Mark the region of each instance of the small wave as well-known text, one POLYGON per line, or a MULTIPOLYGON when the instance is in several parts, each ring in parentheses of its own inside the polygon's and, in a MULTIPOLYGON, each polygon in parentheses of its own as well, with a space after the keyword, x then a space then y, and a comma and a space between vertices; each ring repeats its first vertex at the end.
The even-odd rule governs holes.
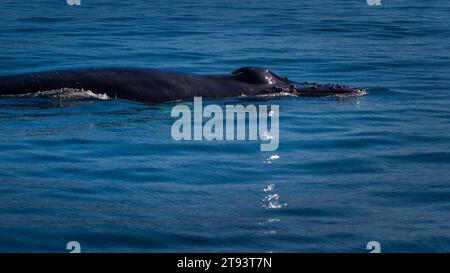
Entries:
POLYGON ((70 88, 64 88, 60 89, 36 92, 32 93, 28 93, 17 95, 7 95, 3 97, 13 97, 28 98, 45 97, 63 99, 84 99, 91 98, 103 100, 107 100, 111 98, 106 94, 98 94, 93 92, 89 90, 70 88))
POLYGON ((380 92, 387 91, 391 90, 387 87, 367 87, 363 89, 366 90, 369 92, 380 92))
POLYGON ((269 164, 267 165, 272 164, 272 162, 279 159, 280 157, 277 155, 273 155, 271 156, 264 161, 264 163, 269 164))
MULTIPOLYGON (((299 95, 287 92, 281 92, 277 93, 273 93, 251 96, 241 95, 240 98, 267 98, 286 97, 302 97, 301 93, 300 95, 299 95)), ((366 95, 369 93, 366 89, 359 89, 357 92, 341 94, 335 94, 327 96, 325 97, 336 97, 341 98, 354 97, 358 97, 366 95)))
POLYGON ((262 190, 265 192, 269 192, 273 190, 275 185, 274 184, 270 184, 265 188, 262 190))
POLYGON ((358 89, 358 91, 350 93, 346 93, 340 94, 330 95, 329 97, 347 98, 350 97, 358 97, 363 96, 368 94, 368 91, 365 89, 358 89))
POLYGON ((279 92, 277 93, 271 93, 259 95, 256 95, 256 97, 297 97, 298 95, 292 93, 286 92, 279 92))

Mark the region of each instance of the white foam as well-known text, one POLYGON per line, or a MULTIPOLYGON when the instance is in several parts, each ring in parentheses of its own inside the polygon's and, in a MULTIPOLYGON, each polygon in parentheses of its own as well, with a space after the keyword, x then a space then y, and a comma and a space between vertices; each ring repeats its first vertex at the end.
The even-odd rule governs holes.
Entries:
POLYGON ((358 97, 363 96, 368 94, 368 92, 364 89, 360 89, 355 92, 342 94, 331 95, 330 97, 334 97, 333 96, 341 98, 352 97, 358 97))
POLYGON ((74 99, 93 98, 102 100, 106 100, 111 99, 107 94, 98 94, 93 92, 89 90, 70 88, 61 88, 61 89, 42 91, 32 93, 28 93, 17 95, 7 95, 4 97, 24 97, 22 98, 46 97, 64 99, 74 99))

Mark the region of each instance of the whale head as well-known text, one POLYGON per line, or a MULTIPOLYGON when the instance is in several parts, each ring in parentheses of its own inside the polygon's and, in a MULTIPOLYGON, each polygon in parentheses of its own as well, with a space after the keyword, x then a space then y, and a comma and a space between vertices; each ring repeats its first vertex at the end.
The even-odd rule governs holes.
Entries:
POLYGON ((236 80, 247 83, 247 84, 256 85, 267 90, 274 93, 285 92, 299 96, 318 97, 338 95, 361 95, 366 93, 363 89, 353 88, 345 85, 331 84, 322 84, 314 82, 297 82, 281 76, 266 68, 247 66, 238 69, 231 73, 236 80))

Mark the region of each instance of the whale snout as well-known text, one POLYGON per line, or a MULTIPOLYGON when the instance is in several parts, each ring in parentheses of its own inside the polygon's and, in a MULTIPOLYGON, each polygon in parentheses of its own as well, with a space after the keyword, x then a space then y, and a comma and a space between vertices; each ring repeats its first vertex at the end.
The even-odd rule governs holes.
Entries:
POLYGON ((338 96, 356 96, 365 94, 365 90, 363 89, 350 87, 346 85, 332 84, 321 84, 313 82, 314 83, 307 82, 302 83, 298 83, 292 84, 289 88, 292 92, 299 96, 310 97, 338 96))
POLYGON ((271 92, 275 93, 282 92, 287 92, 298 96, 313 97, 340 96, 356 96, 365 94, 364 90, 343 85, 335 84, 322 84, 314 82, 302 82, 304 83, 289 80, 287 77, 282 77, 268 69, 260 67, 253 67, 247 66, 232 72, 232 78, 239 82, 254 86, 259 86, 260 90, 267 92, 271 92))

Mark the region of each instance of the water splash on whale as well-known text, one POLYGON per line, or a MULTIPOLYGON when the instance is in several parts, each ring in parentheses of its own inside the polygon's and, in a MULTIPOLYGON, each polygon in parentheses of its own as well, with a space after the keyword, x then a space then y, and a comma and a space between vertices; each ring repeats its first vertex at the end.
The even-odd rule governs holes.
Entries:
POLYGON ((61 89, 42 91, 30 93, 21 94, 17 95, 4 95, 0 97, 32 98, 40 97, 58 99, 92 99, 107 100, 112 99, 106 94, 98 94, 88 90, 72 88, 61 88, 61 89))

